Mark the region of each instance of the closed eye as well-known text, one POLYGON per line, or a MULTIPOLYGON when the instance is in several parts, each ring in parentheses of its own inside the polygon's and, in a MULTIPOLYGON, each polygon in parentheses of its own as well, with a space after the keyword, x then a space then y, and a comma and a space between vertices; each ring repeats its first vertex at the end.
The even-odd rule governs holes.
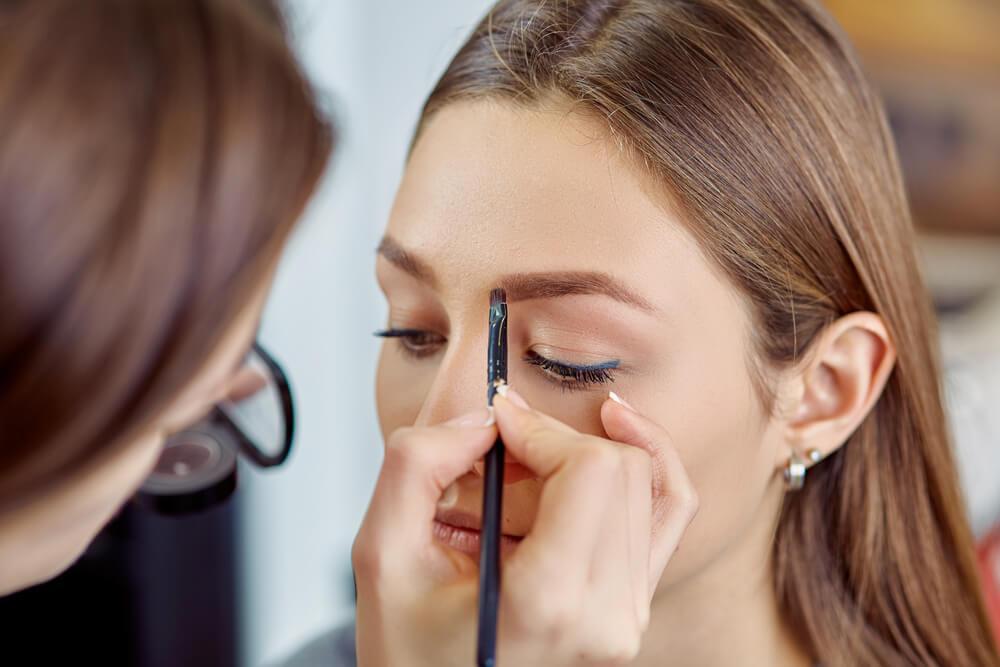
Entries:
POLYGON ((620 360, 611 360, 597 364, 581 365, 545 358, 530 349, 523 358, 526 363, 538 367, 545 377, 565 390, 577 390, 614 382, 614 371, 620 367, 620 360))
MULTIPOLYGON (((540 372, 545 378, 565 391, 583 390, 615 381, 615 372, 620 366, 620 360, 611 360, 595 364, 578 364, 544 357, 533 350, 528 350, 523 357, 523 361, 538 368, 540 372)), ((447 338, 440 334, 427 330, 407 328, 389 328, 374 332, 376 337, 398 340, 400 351, 409 357, 418 360, 430 357, 438 353, 447 343, 447 338)))
POLYGON ((422 359, 434 355, 447 343, 447 339, 441 335, 430 331, 404 328, 391 328, 377 331, 373 335, 382 338, 399 340, 401 352, 414 359, 422 359))

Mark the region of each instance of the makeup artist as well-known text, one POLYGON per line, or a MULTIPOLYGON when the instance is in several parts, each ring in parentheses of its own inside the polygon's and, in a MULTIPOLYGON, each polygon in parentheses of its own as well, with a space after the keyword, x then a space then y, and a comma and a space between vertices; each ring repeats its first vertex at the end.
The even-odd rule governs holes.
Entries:
POLYGON ((251 345, 278 257, 325 167, 331 148, 331 129, 317 111, 313 95, 285 40, 276 7, 266 0, 103 0, 99 2, 17 0, 0 3, 0 595, 52 578, 73 562, 150 471, 166 434, 196 420, 225 395, 251 345))

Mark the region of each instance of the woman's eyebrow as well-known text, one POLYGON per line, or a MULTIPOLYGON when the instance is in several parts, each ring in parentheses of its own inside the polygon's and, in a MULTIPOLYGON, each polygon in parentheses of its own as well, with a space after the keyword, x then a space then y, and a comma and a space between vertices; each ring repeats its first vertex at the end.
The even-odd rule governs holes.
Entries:
POLYGON ((423 260, 404 248, 394 239, 386 234, 382 239, 375 251, 394 265, 415 278, 434 287, 438 283, 433 269, 423 260))
POLYGON ((560 271, 553 272, 517 273, 504 276, 499 280, 499 285, 506 290, 509 301, 555 298, 572 295, 602 295, 647 312, 651 312, 655 310, 650 302, 615 278, 603 272, 587 271, 560 271))
MULTIPOLYGON (((626 286, 619 280, 606 273, 593 271, 557 271, 507 274, 499 279, 498 285, 506 290, 510 302, 537 299, 548 299, 574 295, 602 295, 647 312, 655 310, 648 300, 626 286)), ((436 286, 437 279, 433 270, 424 260, 407 250, 391 236, 386 235, 381 241, 376 252, 397 267, 415 278, 432 286, 436 286)))

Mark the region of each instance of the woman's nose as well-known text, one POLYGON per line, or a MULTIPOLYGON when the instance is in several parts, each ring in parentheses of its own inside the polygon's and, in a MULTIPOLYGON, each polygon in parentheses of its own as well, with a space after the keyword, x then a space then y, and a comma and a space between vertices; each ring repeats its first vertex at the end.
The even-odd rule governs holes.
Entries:
POLYGON ((431 425, 441 423, 477 409, 485 408, 487 397, 486 368, 486 339, 483 334, 470 337, 453 338, 418 414, 415 425, 431 425))

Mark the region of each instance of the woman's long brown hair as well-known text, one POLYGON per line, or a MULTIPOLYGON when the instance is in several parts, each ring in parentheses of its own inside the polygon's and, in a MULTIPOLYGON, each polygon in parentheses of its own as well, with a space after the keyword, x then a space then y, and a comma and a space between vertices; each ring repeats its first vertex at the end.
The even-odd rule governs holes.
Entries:
POLYGON ((1000 664, 983 605, 943 411, 934 318, 917 266, 909 211, 885 117, 844 36, 823 9, 806 0, 501 0, 480 24, 451 63, 426 104, 422 124, 440 108, 461 99, 488 98, 530 107, 556 96, 601 120, 637 165, 659 179, 669 197, 686 213, 691 232, 752 306, 762 400, 769 405, 767 373, 801 360, 824 325, 851 311, 872 310, 883 317, 898 351, 898 363, 879 402, 842 449, 810 472, 805 490, 786 499, 774 547, 776 593, 787 621, 825 667, 921 665, 980 667, 1000 664))
POLYGON ((325 167, 333 137, 287 44, 276 6, 269 0, 10 0, 0 3, 0 507, 8 509, 145 430, 200 371, 249 299, 267 280, 286 239, 325 167))

